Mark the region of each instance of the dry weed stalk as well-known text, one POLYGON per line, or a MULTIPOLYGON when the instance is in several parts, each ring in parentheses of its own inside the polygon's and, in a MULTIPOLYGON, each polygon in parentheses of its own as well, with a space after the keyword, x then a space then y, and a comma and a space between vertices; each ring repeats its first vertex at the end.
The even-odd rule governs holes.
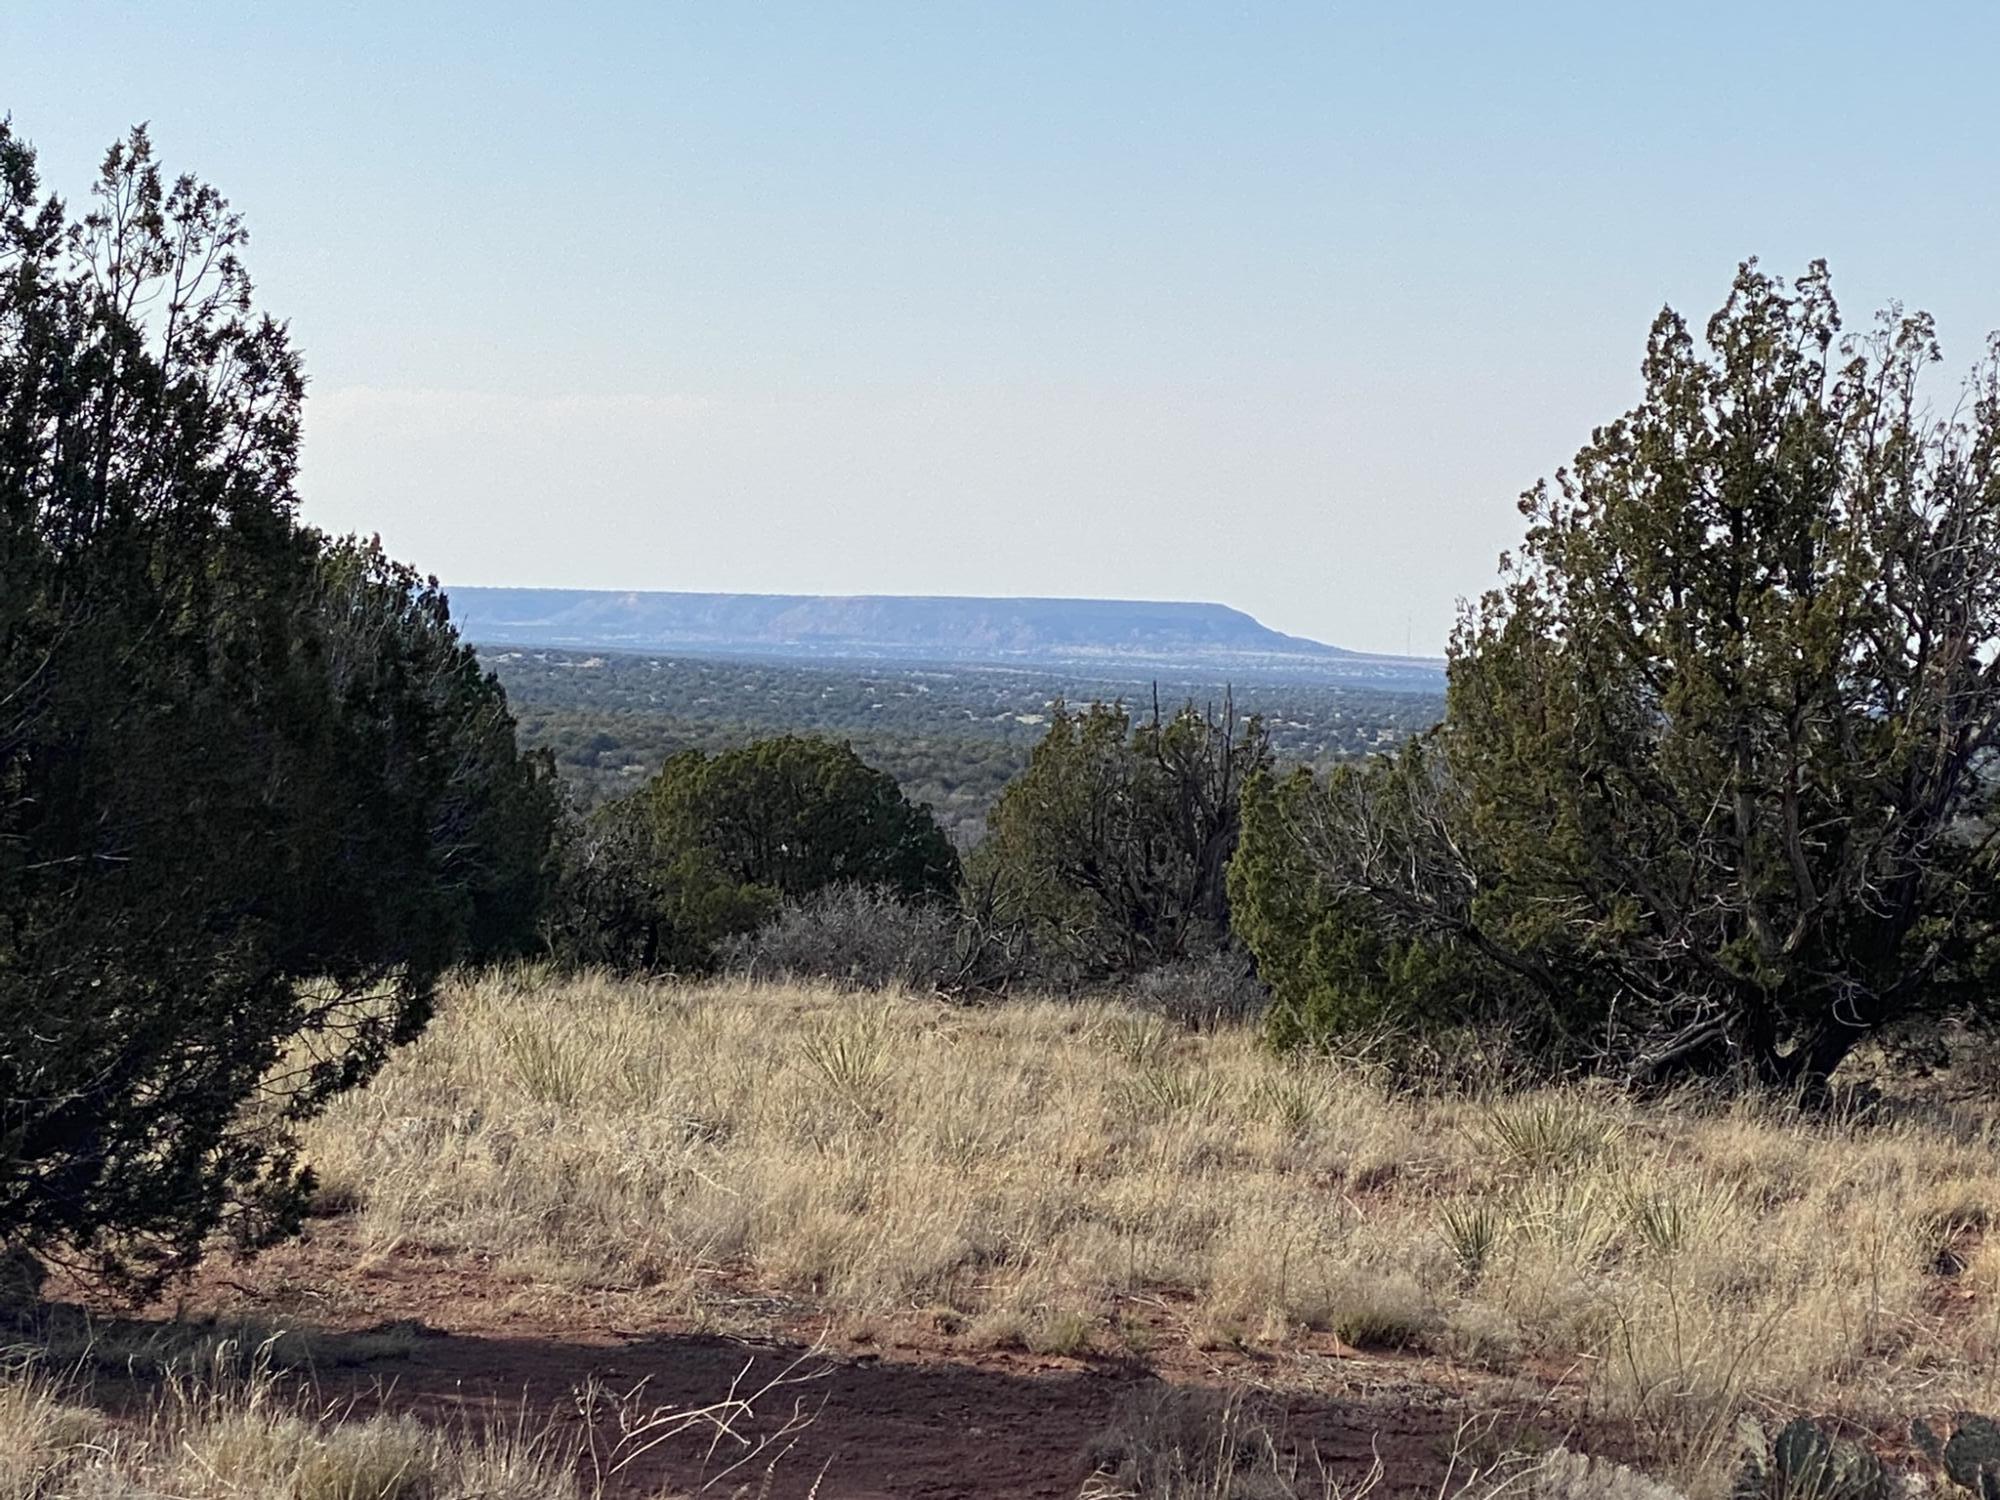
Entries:
POLYGON ((645 1457, 677 1437, 707 1437, 704 1463, 726 1455, 728 1461, 704 1480, 700 1492, 762 1498, 819 1409, 802 1391, 828 1372, 818 1347, 804 1351, 771 1376, 752 1382, 748 1364, 718 1400, 696 1408, 646 1404, 642 1387, 614 1394, 594 1382, 575 1393, 573 1413, 534 1417, 524 1406, 508 1417, 433 1426, 385 1409, 365 1413, 358 1397, 328 1400, 280 1359, 286 1336, 275 1335, 251 1346, 227 1338, 192 1348, 164 1370, 137 1418, 116 1421, 92 1404, 80 1373, 47 1373, 38 1357, 23 1351, 0 1365, 0 1500, 46 1500, 81 1494, 96 1500, 232 1500, 269 1494, 293 1500, 605 1500, 645 1457), (791 1398, 768 1431, 755 1429, 766 1404, 791 1398), (755 1478, 723 1489, 754 1468, 755 1478))
POLYGON ((712 1491, 746 1469, 761 1465, 761 1478, 755 1491, 739 1490, 732 1493, 765 1495, 780 1463, 793 1452, 800 1435, 811 1426, 826 1398, 810 1403, 800 1388, 825 1379, 830 1372, 823 1344, 816 1342, 771 1376, 751 1384, 754 1357, 734 1376, 724 1396, 702 1406, 646 1403, 646 1381, 616 1393, 594 1379, 576 1393, 575 1403, 582 1425, 583 1460, 591 1479, 590 1495, 603 1496, 611 1483, 664 1445, 689 1436, 706 1436, 704 1466, 726 1450, 735 1456, 703 1481, 701 1493, 712 1491), (768 1399, 783 1392, 791 1398, 789 1408, 773 1430, 745 1431, 768 1399), (607 1423, 616 1430, 608 1445, 602 1432, 607 1423))

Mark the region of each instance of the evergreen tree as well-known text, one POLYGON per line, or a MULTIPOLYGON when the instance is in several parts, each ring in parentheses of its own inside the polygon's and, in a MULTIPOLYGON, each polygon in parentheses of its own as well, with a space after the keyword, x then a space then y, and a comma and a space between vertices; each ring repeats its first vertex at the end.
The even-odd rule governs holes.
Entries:
POLYGON ((42 195, 31 149, 0 123, 0 1238, 27 1252, 60 1255, 141 1291, 191 1263, 218 1225, 252 1247, 294 1227, 311 1184, 293 1141, 296 1124, 368 1076, 424 1023, 440 969, 518 918, 548 839, 532 768, 513 757, 500 689, 471 670, 435 592, 365 548, 332 547, 296 522, 293 488, 304 380, 283 324, 256 312, 240 257, 244 227, 212 187, 162 176, 143 128, 110 150, 83 216, 42 195))
POLYGON ((1040 946, 1066 954, 1086 975, 1130 974, 1167 961, 1214 951, 1228 939, 1229 917, 1225 872, 1239 833, 1241 788, 1272 763, 1267 735, 1255 719, 1239 726, 1228 704, 1219 719, 1189 703, 1168 718, 1155 713, 1135 728, 1123 706, 1095 704, 1078 714, 1059 702, 1027 768, 1003 790, 989 818, 989 836, 974 859, 974 883, 991 890, 1001 917, 1026 923, 1040 946))
POLYGON ((944 899, 955 893, 959 874, 957 854, 927 808, 908 801, 893 777, 862 762, 849 746, 810 736, 779 736, 711 755, 691 750, 671 757, 646 787, 574 823, 551 933, 552 946, 567 959, 638 970, 697 970, 709 967, 721 939, 757 928, 784 900, 802 900, 838 886, 863 886, 917 902, 944 899))
POLYGON ((1940 357, 1929 318, 1891 309, 1864 335, 1844 338, 1824 265, 1788 287, 1749 263, 1701 340, 1670 310, 1653 324, 1639 406, 1596 432, 1570 468, 1525 496, 1526 544, 1454 637, 1445 723, 1399 758, 1321 782, 1258 787, 1234 878, 1246 930, 1292 1028, 1313 1035, 1368 1017, 1430 1026, 1440 1018, 1502 1017, 1540 1040, 1546 1056, 1652 1078, 1729 1069, 1776 1085, 1824 1080, 1860 1040, 1914 1018, 1990 1007, 1997 917, 1993 760, 2000 735, 2000 339, 1974 371, 1960 404, 1940 414, 1926 404, 1925 376, 1940 357))

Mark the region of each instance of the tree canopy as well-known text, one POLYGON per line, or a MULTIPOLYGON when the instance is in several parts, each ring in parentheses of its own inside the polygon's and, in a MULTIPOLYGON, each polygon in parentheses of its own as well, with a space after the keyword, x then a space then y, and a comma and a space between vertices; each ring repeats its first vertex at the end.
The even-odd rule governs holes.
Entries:
POLYGON ((110 150, 81 217, 41 190, 32 149, 0 123, 0 1238, 145 1287, 192 1261, 218 1224, 253 1245, 293 1227, 311 1186, 291 1139, 295 1124, 368 1075, 424 1023, 439 970, 477 945, 504 948, 535 900, 551 824, 546 770, 516 755, 503 695, 456 640, 437 589, 362 544, 334 544, 298 523, 293 492, 304 376, 283 324, 254 309, 241 221, 210 186, 162 175, 143 128, 110 150))
POLYGON ((641 795, 659 835, 675 846, 702 848, 729 880, 795 899, 841 883, 881 887, 912 900, 949 895, 956 888, 959 858, 927 809, 908 801, 893 777, 864 763, 848 745, 813 736, 782 735, 711 755, 689 750, 670 758, 641 795))
POLYGON ((1248 779, 1269 767, 1272 755, 1260 720, 1236 723, 1232 705, 1218 717, 1189 703, 1168 717, 1156 712, 1136 726, 1122 705, 1094 704, 1078 713, 1059 703, 1028 767, 1003 790, 990 817, 990 835, 974 859, 975 879, 991 889, 1002 916, 1026 923, 1042 945, 1069 954, 1087 975, 1130 974, 1170 960, 1212 952, 1226 940, 1229 924, 1225 872, 1239 832, 1241 790, 1248 779))
POLYGON ((1661 313, 1647 342, 1641 403, 1594 434, 1570 467, 1524 496, 1525 543, 1454 635, 1444 724, 1393 760, 1255 789, 1234 880, 1245 931, 1296 1037, 1361 1025, 1505 1020, 1554 1058, 1647 1078, 1730 1068, 1772 1084, 1824 1079, 1860 1040, 1913 1017, 1990 1007, 1995 918, 1993 760, 2000 729, 2000 339, 1975 368, 1957 404, 1933 410, 1926 373, 1940 360, 1931 319, 1892 308, 1862 334, 1845 336, 1824 265, 1789 286, 1749 263, 1700 339, 1675 312, 1661 313))
POLYGON ((578 821, 552 931, 555 948, 570 958, 639 970, 696 970, 710 966, 720 940, 757 927, 784 900, 798 901, 840 886, 866 887, 918 902, 949 898, 958 887, 959 857, 927 808, 908 800, 893 777, 866 764, 847 745, 816 737, 786 735, 711 754, 691 750, 672 756, 642 789, 578 821))

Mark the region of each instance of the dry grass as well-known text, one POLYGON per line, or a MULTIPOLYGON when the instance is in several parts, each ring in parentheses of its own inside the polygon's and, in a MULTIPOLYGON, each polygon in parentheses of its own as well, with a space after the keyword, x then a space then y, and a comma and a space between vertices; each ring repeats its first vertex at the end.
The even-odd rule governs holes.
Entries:
POLYGON ((1418 1348, 1472 1365, 1567 1370, 1593 1415, 1632 1420, 1691 1471, 1713 1465, 1741 1409, 1868 1412, 2000 1405, 2000 1247, 1982 1237, 2000 1209, 2000 1158, 1991 1124, 1941 1119, 1872 1125, 1804 1118, 1761 1104, 1641 1106, 1611 1093, 1550 1092, 1496 1100, 1395 1097, 1359 1066, 1279 1060, 1241 1030, 1195 1036, 1113 1003, 1023 1003, 978 1010, 799 986, 645 985, 521 972, 459 985, 425 1038, 314 1128, 309 1147, 334 1200, 353 1203, 367 1244, 480 1252, 531 1281, 690 1291, 722 1269, 853 1317, 948 1310, 969 1337, 1064 1350, 1111 1342, 1125 1300, 1169 1288, 1193 1294, 1192 1340, 1282 1344, 1302 1330, 1331 1330, 1353 1345, 1418 1348))
POLYGON ((510 1419, 439 1427, 406 1413, 368 1412, 315 1399, 311 1383, 283 1364, 284 1341, 275 1337, 255 1346, 224 1340, 189 1347, 183 1358, 161 1369, 137 1415, 113 1418, 89 1400, 91 1385, 79 1370, 52 1374, 41 1351, 19 1351, 0 1372, 0 1500, 439 1500, 600 1500, 659 1445, 690 1435, 725 1453, 704 1493, 759 1500, 813 1409, 797 1392, 824 1373, 812 1350, 770 1378, 738 1384, 701 1408, 648 1405, 641 1390, 620 1394, 594 1386, 575 1392, 573 1418, 517 1411, 510 1419), (792 1416, 754 1436, 743 1433, 759 1403, 781 1405, 792 1397, 792 1416))
POLYGON ((427 1427, 411 1417, 317 1409, 275 1368, 269 1348, 246 1352, 224 1344, 211 1351, 207 1366, 172 1370, 140 1417, 115 1420, 85 1401, 81 1383, 21 1366, 0 1380, 0 1500, 77 1497, 81 1500, 229 1500, 249 1496, 304 1500, 584 1500, 574 1453, 563 1452, 554 1426, 500 1428, 451 1434, 427 1427))
POLYGON ((1113 1425, 1093 1447, 1094 1473, 1082 1489, 1079 1500, 1364 1500, 1380 1488, 1385 1474, 1379 1458, 1361 1473, 1344 1478, 1322 1463, 1314 1452, 1287 1441, 1281 1418, 1262 1411, 1243 1393, 1162 1386, 1133 1392, 1113 1425))
MULTIPOLYGON (((1137 1389, 1093 1450, 1094 1470, 1078 1500, 1365 1500, 1384 1491, 1387 1473, 1379 1450, 1369 1464, 1329 1465, 1311 1445, 1287 1434, 1283 1412, 1263 1406, 1250 1392, 1164 1386, 1137 1389)), ((1493 1421, 1473 1418, 1460 1427, 1444 1459, 1443 1477, 1422 1489, 1400 1491, 1432 1500, 1686 1500, 1681 1491, 1646 1474, 1560 1446, 1536 1453, 1503 1448, 1478 1456, 1491 1445, 1493 1421)))

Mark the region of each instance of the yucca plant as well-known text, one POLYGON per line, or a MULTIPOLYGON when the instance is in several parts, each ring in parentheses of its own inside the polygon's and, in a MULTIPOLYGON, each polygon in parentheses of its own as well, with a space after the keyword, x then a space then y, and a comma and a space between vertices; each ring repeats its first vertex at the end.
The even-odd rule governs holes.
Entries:
POLYGON ((1622 1139, 1623 1126, 1575 1093, 1546 1093, 1489 1108, 1479 1125, 1479 1139, 1514 1169, 1533 1176, 1583 1167, 1611 1153, 1622 1139))
POLYGON ((1476 1281, 1489 1263, 1503 1236, 1506 1221, 1499 1209, 1489 1200, 1461 1200, 1445 1205, 1438 1216, 1440 1233, 1461 1274, 1468 1283, 1476 1281))
POLYGON ((1221 1089, 1214 1079, 1197 1075, 1181 1068, 1166 1065, 1148 1067, 1141 1070, 1130 1085, 1130 1096, 1140 1111, 1168 1118, 1189 1117, 1206 1112, 1219 1101, 1221 1089))
POLYGON ((506 1026, 497 1031, 497 1045, 515 1082, 524 1094, 539 1103, 560 1107, 576 1105, 593 1082, 588 1049, 572 1045, 572 1038, 547 1017, 538 1017, 523 1024, 506 1026))
POLYGON ((1260 1080, 1251 1094, 1252 1103, 1258 1111, 1291 1135, 1301 1135, 1325 1113, 1327 1100, 1324 1086, 1300 1077, 1288 1075, 1260 1080))
POLYGON ((1634 1185, 1623 1191, 1621 1206, 1627 1224, 1643 1248, 1661 1258, 1675 1256, 1713 1231, 1735 1200, 1733 1191, 1727 1184, 1699 1181, 1683 1185, 1634 1185))
POLYGON ((885 1039, 879 1026, 865 1021, 858 1024, 828 1025, 811 1032, 801 1042, 801 1055, 808 1068, 839 1098, 861 1110, 869 1109, 885 1078, 887 1069, 885 1039))

